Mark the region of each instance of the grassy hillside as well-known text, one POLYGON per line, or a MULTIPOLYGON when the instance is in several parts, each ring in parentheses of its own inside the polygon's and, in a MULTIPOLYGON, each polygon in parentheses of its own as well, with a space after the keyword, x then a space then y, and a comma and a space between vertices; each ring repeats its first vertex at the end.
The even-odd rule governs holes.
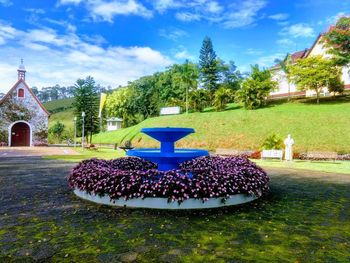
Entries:
POLYGON ((44 103, 43 104, 47 111, 48 111, 51 113, 55 113, 63 111, 73 107, 72 103, 73 105, 74 98, 66 98, 68 99, 64 99, 56 100, 44 103))
POLYGON ((316 105, 312 100, 301 100, 282 104, 276 103, 264 108, 256 110, 245 110, 237 106, 233 109, 221 112, 214 112, 196 113, 150 118, 135 126, 112 132, 107 132, 94 136, 94 143, 120 143, 126 140, 132 140, 133 144, 139 147, 151 147, 159 145, 154 141, 139 132, 142 127, 194 127, 197 132, 178 142, 178 147, 197 147, 213 150, 217 148, 250 149, 259 149, 264 139, 273 133, 285 138, 290 132, 296 143, 295 147, 296 151, 318 150, 327 151, 350 152, 350 96, 335 99, 331 98, 326 98, 322 100, 320 105, 316 105))
POLYGON ((55 123, 58 121, 64 124, 65 125, 65 129, 70 130, 70 129, 73 130, 74 128, 73 120, 74 118, 74 112, 73 114, 74 109, 72 108, 59 112, 50 115, 49 122, 49 127, 51 127, 55 123))

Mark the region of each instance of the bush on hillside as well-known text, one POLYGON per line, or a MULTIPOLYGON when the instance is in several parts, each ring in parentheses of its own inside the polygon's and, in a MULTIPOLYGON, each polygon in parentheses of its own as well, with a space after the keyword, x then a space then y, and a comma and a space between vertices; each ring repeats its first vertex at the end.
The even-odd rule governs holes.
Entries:
POLYGON ((271 134, 273 135, 268 136, 264 141, 262 145, 262 149, 267 150, 279 149, 283 149, 284 145, 283 144, 283 140, 275 134, 271 134))
POLYGON ((252 66, 252 72, 250 76, 243 82, 241 87, 236 93, 236 100, 242 103, 246 109, 256 109, 262 107, 266 105, 267 98, 271 91, 275 89, 277 85, 277 82, 273 81, 269 70, 260 70, 257 64, 256 66, 252 66))

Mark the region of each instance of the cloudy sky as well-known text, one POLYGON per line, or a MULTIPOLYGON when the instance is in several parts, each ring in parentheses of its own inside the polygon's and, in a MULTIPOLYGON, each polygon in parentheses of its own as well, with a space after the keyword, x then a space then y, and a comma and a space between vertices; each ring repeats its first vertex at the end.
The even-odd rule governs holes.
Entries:
POLYGON ((40 1, 19 0, 0 0, 0 92, 5 92, 15 83, 17 76, 16 68, 23 57, 27 70, 27 81, 29 85, 40 87, 57 84, 64 85, 71 85, 79 78, 91 75, 102 85, 116 87, 142 76, 164 69, 173 63, 180 63, 188 59, 197 63, 202 40, 206 35, 212 38, 217 55, 226 61, 234 60, 241 71, 248 71, 251 64, 258 64, 265 67, 272 65, 275 58, 281 58, 288 52, 292 52, 309 47, 320 32, 324 31, 341 15, 350 14, 350 1, 340 0, 184 0, 51 0, 40 1))

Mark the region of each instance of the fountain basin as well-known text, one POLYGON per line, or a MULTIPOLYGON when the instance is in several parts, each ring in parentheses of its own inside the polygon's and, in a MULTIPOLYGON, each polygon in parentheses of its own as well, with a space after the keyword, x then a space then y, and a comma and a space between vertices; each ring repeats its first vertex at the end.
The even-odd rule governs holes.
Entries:
POLYGON ((165 171, 179 168, 179 164, 186 161, 191 160, 198 157, 204 156, 208 156, 209 152, 205 150, 195 149, 175 149, 175 142, 188 135, 195 132, 193 128, 164 127, 160 127, 156 128, 145 128, 141 129, 141 132, 146 134, 156 140, 160 142, 160 149, 153 148, 149 148, 135 149, 127 151, 127 156, 139 157, 158 164, 158 170, 165 171))
POLYGON ((157 197, 153 198, 135 198, 127 200, 121 199, 116 200, 112 200, 108 195, 100 195, 89 193, 75 188, 74 193, 75 195, 85 200, 99 204, 114 206, 118 207, 137 208, 158 209, 181 210, 204 209, 209 209, 242 204, 250 202, 256 200, 258 197, 254 195, 239 194, 233 195, 229 197, 223 202, 223 198, 211 198, 204 202, 200 199, 191 198, 183 201, 180 205, 177 201, 169 202, 167 198, 161 198, 157 197))
POLYGON ((140 149, 129 150, 127 153, 128 156, 140 157, 146 160, 151 161, 158 164, 158 170, 165 171, 179 168, 179 164, 186 161, 202 156, 208 156, 209 152, 205 150, 193 149, 176 149, 172 152, 163 152, 159 149, 155 148, 144 148, 140 149))

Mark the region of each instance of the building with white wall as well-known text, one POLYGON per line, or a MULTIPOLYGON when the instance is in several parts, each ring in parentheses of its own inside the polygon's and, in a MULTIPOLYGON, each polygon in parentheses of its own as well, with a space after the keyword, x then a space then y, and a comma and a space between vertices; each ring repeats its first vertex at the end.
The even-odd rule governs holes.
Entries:
MULTIPOLYGON (((273 80, 278 81, 278 88, 270 94, 271 98, 277 97, 279 98, 291 96, 291 97, 308 96, 315 96, 315 91, 310 90, 304 91, 300 91, 294 83, 288 83, 286 73, 281 69, 280 65, 276 65, 269 69, 271 70, 273 80)), ((320 55, 326 58, 330 58, 331 54, 327 53, 327 49, 322 42, 322 38, 323 34, 320 34, 309 49, 305 49, 294 53, 289 55, 290 63, 295 63, 299 59, 303 59, 312 56, 320 55)), ((350 69, 350 65, 346 65, 348 66, 343 66, 342 73, 342 81, 344 82, 344 86, 345 90, 350 90, 350 75, 349 73, 350 69)), ((325 95, 329 94, 327 87, 325 87, 321 92, 325 95)))

